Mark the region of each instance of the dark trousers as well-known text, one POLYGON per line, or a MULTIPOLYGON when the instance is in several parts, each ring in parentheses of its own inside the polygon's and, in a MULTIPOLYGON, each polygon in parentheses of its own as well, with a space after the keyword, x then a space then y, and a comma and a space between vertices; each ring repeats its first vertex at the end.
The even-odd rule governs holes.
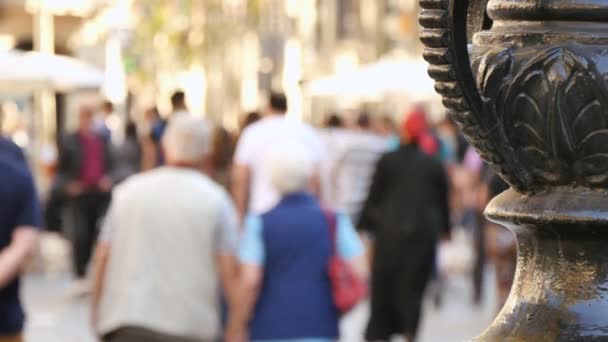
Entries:
POLYGON ((413 239, 399 242, 399 248, 383 246, 377 239, 374 249, 374 258, 372 268, 370 317, 365 335, 365 341, 389 341, 393 335, 404 335, 412 338, 416 337, 420 320, 425 289, 433 273, 435 266, 436 240, 428 238, 426 239, 413 239))
POLYGON ((78 278, 83 278, 86 274, 88 264, 91 258, 92 253, 99 230, 100 219, 104 216, 110 199, 110 195, 106 193, 94 192, 87 192, 71 200, 70 209, 73 217, 71 238, 73 249, 73 261, 76 274, 78 278))
POLYGON ((102 342, 213 342, 210 340, 205 341, 198 339, 182 337, 166 334, 144 328, 131 326, 125 326, 127 327, 122 327, 102 337, 102 342))

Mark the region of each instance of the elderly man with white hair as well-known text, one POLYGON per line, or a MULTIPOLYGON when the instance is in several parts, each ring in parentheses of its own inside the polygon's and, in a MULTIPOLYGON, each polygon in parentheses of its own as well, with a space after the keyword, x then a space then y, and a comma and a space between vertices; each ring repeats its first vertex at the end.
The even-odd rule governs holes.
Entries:
POLYGON ((363 254, 362 244, 347 215, 331 213, 320 206, 318 201, 309 191, 311 180, 315 171, 315 162, 309 151, 296 144, 283 146, 271 153, 265 163, 271 184, 281 197, 279 203, 272 209, 260 215, 249 216, 246 220, 244 236, 238 254, 242 265, 236 293, 235 305, 227 332, 230 341, 297 341, 326 342, 339 340, 338 322, 340 316, 334 303, 328 272, 329 260, 335 253, 345 261, 351 262, 353 268, 361 261, 363 254), (335 239, 331 232, 335 228, 335 239))
POLYGON ((228 194, 201 172, 209 151, 211 128, 203 119, 190 115, 172 117, 163 139, 167 165, 130 178, 116 188, 99 240, 95 257, 95 284, 93 296, 93 322, 103 341, 113 342, 216 341, 220 335, 219 282, 227 296, 231 294, 229 286, 236 267, 234 255, 238 242, 238 219, 228 194))

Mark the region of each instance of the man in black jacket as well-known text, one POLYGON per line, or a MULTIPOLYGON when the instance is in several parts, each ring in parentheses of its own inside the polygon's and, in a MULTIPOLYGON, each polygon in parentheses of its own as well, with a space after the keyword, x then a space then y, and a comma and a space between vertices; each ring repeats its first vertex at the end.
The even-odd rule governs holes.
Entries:
POLYGON ((93 131, 92 127, 93 111, 91 107, 82 106, 79 111, 79 124, 78 131, 65 137, 60 144, 58 171, 55 186, 55 191, 63 200, 70 210, 71 214, 72 236, 74 263, 76 275, 80 278, 84 278, 98 230, 98 222, 105 212, 113 185, 113 181, 109 176, 111 168, 111 164, 108 141, 93 131))
POLYGON ((444 170, 440 162, 422 151, 418 143, 424 137, 429 137, 424 113, 415 113, 410 115, 404 126, 402 140, 404 144, 396 151, 384 155, 379 161, 359 223, 359 229, 370 234, 374 242, 374 252, 372 264, 372 278, 371 315, 366 334, 367 341, 389 341, 392 335, 404 335, 410 342, 415 339, 418 327, 424 290, 434 270, 436 246, 440 238, 449 236, 450 230, 448 200, 448 184, 444 170))

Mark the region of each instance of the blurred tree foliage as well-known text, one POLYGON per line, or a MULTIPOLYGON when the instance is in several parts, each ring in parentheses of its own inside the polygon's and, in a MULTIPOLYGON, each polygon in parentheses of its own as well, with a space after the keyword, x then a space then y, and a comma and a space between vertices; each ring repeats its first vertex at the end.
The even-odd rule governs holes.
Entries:
POLYGON ((258 25, 260 9, 265 0, 133 0, 133 8, 137 18, 132 42, 126 52, 128 59, 132 61, 131 74, 140 85, 157 84, 159 72, 172 72, 186 69, 193 64, 199 64, 207 68, 212 61, 217 60, 217 56, 222 56, 226 50, 238 42, 244 33, 258 25))

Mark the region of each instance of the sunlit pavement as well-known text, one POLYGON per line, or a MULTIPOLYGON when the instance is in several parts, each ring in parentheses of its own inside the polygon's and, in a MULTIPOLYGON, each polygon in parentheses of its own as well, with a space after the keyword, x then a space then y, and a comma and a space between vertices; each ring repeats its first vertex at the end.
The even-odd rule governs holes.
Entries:
POLYGON ((89 326, 88 298, 76 296, 71 289, 71 279, 67 276, 49 278, 45 276, 36 274, 27 276, 23 283, 24 289, 24 299, 26 303, 28 318, 26 329, 26 342, 84 342, 95 341, 89 326))
MULTIPOLYGON (((87 298, 77 298, 71 291, 71 283, 68 276, 50 278, 40 275, 28 275, 24 282, 24 295, 29 314, 26 336, 28 342, 91 342, 95 341, 89 327, 87 298)), ((494 310, 494 301, 486 300, 482 308, 474 309, 470 304, 470 293, 468 285, 463 279, 452 279, 444 297, 444 305, 437 311, 429 300, 424 318, 420 341, 427 342, 466 341, 480 333, 492 321, 494 310)), ((344 320, 342 325, 343 341, 352 342, 361 341, 360 337, 367 318, 367 306, 363 305, 344 320)), ((487 300, 492 294, 488 293, 487 300)), ((492 285, 485 288, 491 289, 492 285)))
MULTIPOLYGON (((494 274, 492 269, 488 267, 484 289, 484 296, 483 305, 474 308, 471 304, 472 296, 470 282, 462 276, 453 276, 448 280, 444 290, 443 303, 440 309, 436 309, 429 297, 425 306, 419 341, 424 342, 435 342, 468 341, 480 334, 494 319, 496 312, 495 290, 493 279, 494 274)), ((360 307, 342 321, 343 342, 360 342, 368 315, 368 308, 367 304, 360 307)))
MULTIPOLYGON (((90 329, 89 322, 88 301, 87 297, 78 297, 72 290, 71 277, 63 270, 51 272, 36 272, 26 275, 23 284, 23 294, 28 313, 28 321, 26 329, 26 342, 94 342, 95 338, 90 329)), ((470 283, 462 276, 452 276, 444 287, 443 306, 439 309, 435 309, 430 299, 426 305, 421 332, 420 341, 427 342, 467 341, 476 336, 492 321, 495 313, 495 295, 492 269, 489 269, 486 276, 484 305, 475 309, 471 304, 471 296, 470 283)), ((368 307, 365 303, 345 318, 342 324, 343 342, 360 342, 368 313, 368 307)))

